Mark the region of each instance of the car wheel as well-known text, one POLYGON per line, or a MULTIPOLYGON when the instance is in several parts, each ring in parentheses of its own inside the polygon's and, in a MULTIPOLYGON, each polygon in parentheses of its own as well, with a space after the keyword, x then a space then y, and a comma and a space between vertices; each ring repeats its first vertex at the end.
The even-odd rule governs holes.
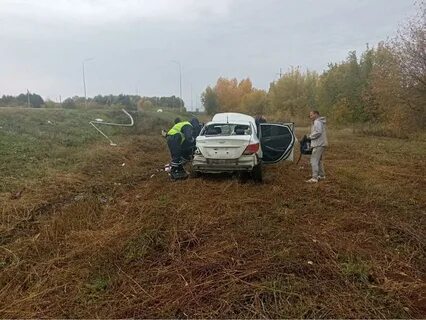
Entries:
POLYGON ((262 168, 261 164, 257 164, 259 165, 254 166, 251 173, 252 177, 252 179, 256 182, 261 183, 263 180, 262 172, 262 168))
POLYGON ((251 172, 243 171, 241 171, 237 173, 238 182, 243 184, 247 183, 247 181, 250 177, 251 179, 251 172))
POLYGON ((201 177, 201 172, 192 170, 190 172, 190 178, 197 178, 201 177))

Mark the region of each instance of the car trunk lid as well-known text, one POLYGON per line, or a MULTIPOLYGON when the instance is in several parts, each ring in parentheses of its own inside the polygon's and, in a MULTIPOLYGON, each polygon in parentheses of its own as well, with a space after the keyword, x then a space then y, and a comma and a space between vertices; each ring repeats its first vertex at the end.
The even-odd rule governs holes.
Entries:
POLYGON ((225 136, 217 137, 209 137, 199 136, 197 139, 197 146, 203 156, 207 159, 236 159, 242 156, 243 152, 249 144, 251 138, 248 134, 244 136, 235 136, 229 137, 225 136))

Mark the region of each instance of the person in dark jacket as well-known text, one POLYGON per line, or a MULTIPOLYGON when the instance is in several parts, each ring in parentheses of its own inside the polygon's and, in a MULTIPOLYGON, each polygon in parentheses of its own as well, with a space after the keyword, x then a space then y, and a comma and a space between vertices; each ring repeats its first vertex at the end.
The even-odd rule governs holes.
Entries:
POLYGON ((196 139, 199 134, 200 134, 202 127, 199 121, 196 117, 192 117, 189 122, 191 123, 193 131, 192 130, 193 141, 191 142, 185 141, 183 145, 183 157, 187 159, 191 159, 196 149, 196 139))
POLYGON ((255 122, 257 129, 257 134, 259 138, 260 135, 260 126, 262 123, 266 123, 267 121, 262 114, 257 114, 255 117, 255 122))
POLYGON ((255 122, 258 127, 259 127, 261 123, 266 123, 267 121, 263 115, 259 114, 258 113, 255 117, 255 122))
POLYGON ((191 124, 193 128, 193 134, 194 140, 200 133, 201 129, 201 125, 199 121, 196 117, 192 117, 190 121, 189 121, 191 124))
POLYGON ((184 159, 189 160, 187 157, 189 152, 187 146, 193 144, 193 128, 190 122, 186 121, 181 121, 181 118, 176 118, 174 126, 168 131, 166 137, 168 146, 171 156, 172 160, 170 164, 171 166, 171 175, 173 179, 183 179, 187 177, 187 173, 185 171, 183 167, 184 159))

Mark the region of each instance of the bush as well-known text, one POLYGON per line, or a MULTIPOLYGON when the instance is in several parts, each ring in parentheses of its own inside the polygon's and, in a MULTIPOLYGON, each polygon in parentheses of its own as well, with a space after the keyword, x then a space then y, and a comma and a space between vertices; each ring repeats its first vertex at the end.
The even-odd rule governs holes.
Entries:
POLYGON ((76 108, 76 104, 74 100, 72 98, 68 98, 62 103, 62 107, 68 109, 74 109, 76 108))

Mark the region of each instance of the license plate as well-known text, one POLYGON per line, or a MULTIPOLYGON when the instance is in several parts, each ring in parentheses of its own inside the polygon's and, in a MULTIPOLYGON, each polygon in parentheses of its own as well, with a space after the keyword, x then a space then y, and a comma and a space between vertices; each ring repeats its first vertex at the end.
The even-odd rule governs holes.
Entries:
POLYGON ((228 160, 222 159, 210 159, 209 158, 208 163, 213 164, 229 164, 233 162, 228 160))

